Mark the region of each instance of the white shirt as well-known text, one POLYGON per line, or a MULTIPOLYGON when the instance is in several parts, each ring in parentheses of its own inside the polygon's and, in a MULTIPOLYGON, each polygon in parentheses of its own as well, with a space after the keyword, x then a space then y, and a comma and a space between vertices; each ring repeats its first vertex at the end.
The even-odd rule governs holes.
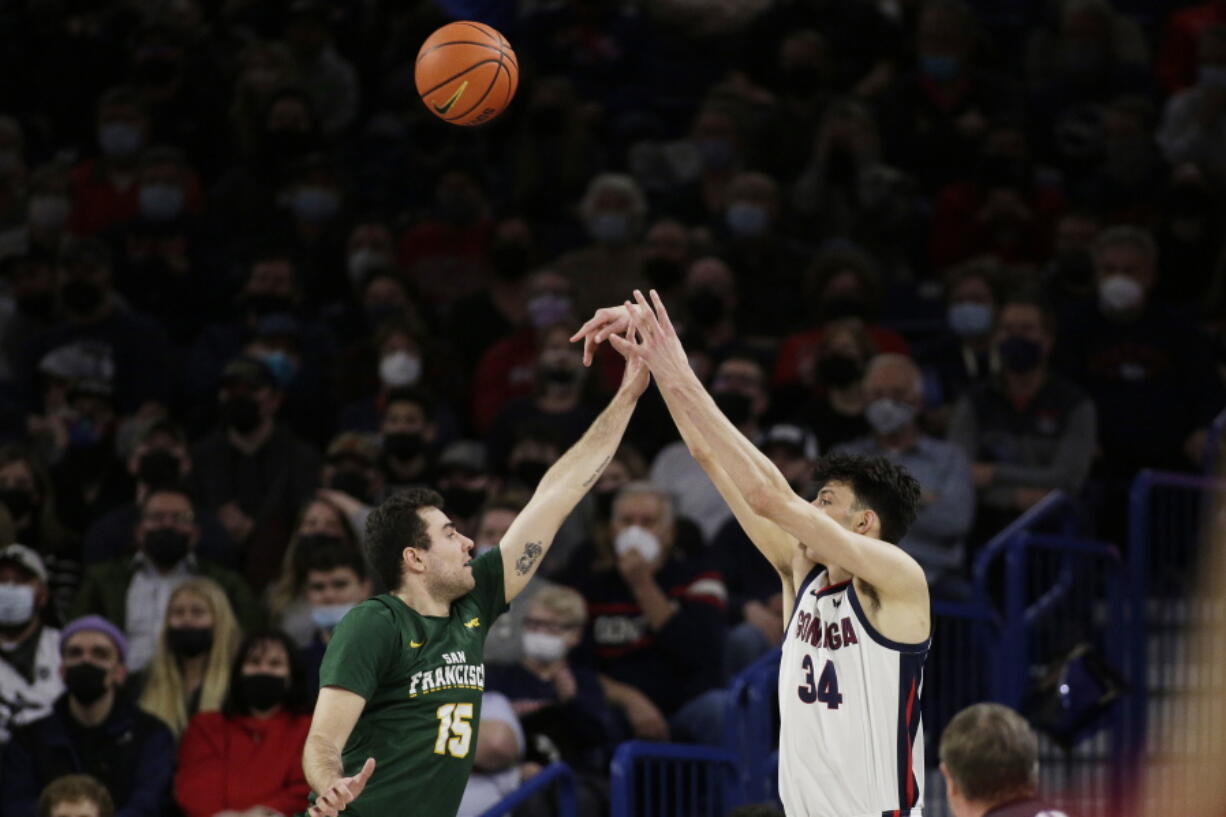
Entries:
POLYGON ((50 713, 54 702, 63 693, 64 687, 60 674, 61 657, 59 648, 60 630, 43 626, 36 649, 32 682, 28 680, 5 660, 0 659, 0 746, 9 740, 12 728, 30 723, 50 713))
POLYGON ((732 512, 701 466, 694 460, 684 442, 677 441, 662 449, 652 464, 650 478, 653 483, 666 489, 675 497, 678 513, 694 522, 701 529, 706 542, 710 543, 724 523, 732 516, 732 512))
POLYGON ((130 671, 138 671, 146 667, 153 655, 160 635, 170 596, 178 585, 194 575, 190 565, 190 556, 182 560, 164 576, 141 554, 136 555, 137 568, 128 587, 126 599, 125 629, 129 643, 127 666, 130 671))

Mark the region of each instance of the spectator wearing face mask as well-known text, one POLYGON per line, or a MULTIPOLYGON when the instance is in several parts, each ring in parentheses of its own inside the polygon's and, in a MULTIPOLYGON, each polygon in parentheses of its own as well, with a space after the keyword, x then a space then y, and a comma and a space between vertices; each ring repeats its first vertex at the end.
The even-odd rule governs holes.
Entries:
POLYGON ((184 581, 172 592, 151 665, 132 686, 140 690, 139 707, 162 720, 176 736, 181 735, 193 714, 220 710, 228 690, 231 662, 242 635, 225 593, 215 582, 203 577, 194 577, 184 581))
POLYGON ((65 410, 50 419, 60 424, 62 431, 58 455, 51 469, 51 477, 56 489, 57 511, 64 524, 74 531, 87 530, 98 518, 123 502, 132 488, 126 469, 116 453, 116 436, 118 421, 112 381, 106 379, 80 378, 72 381, 67 388, 65 410))
POLYGON ((870 428, 864 416, 865 400, 862 385, 865 364, 877 351, 860 323, 854 320, 840 320, 829 323, 812 364, 814 388, 789 413, 803 427, 814 428, 819 435, 819 443, 828 449, 869 433, 870 428))
MULTIPOLYGON (((711 541, 732 513, 701 467, 693 458, 684 442, 678 441, 663 448, 652 463, 650 477, 654 485, 663 486, 675 497, 677 512, 699 526, 705 541, 711 541)), ((710 388, 717 404, 729 419, 748 439, 756 440, 760 432, 759 424, 769 405, 765 371, 760 362, 750 356, 734 354, 720 363, 713 375, 710 388)))
POLYGON ((543 766, 553 762, 565 762, 584 776, 599 776, 605 772, 611 739, 613 715, 596 672, 570 660, 569 655, 581 642, 587 621, 587 612, 585 600, 573 589, 556 585, 542 588, 525 607, 520 644, 521 657, 516 663, 488 668, 486 680, 487 688, 505 694, 519 719, 529 745, 528 762, 543 766))
POLYGON ((787 219, 778 184, 765 173, 746 172, 735 175, 728 186, 721 230, 720 255, 739 275, 743 284, 738 295, 742 306, 740 317, 745 331, 776 338, 799 324, 803 316, 796 299, 778 297, 779 291, 794 291, 800 288, 803 272, 810 260, 810 251, 783 235, 782 228, 787 219))
POLYGON ((602 173, 591 180, 579 204, 579 214, 591 242, 586 246, 565 255, 556 262, 555 269, 569 280, 574 297, 575 314, 588 316, 601 307, 620 302, 634 287, 643 287, 641 236, 646 226, 647 204, 644 194, 632 177, 615 173, 602 173))
POLYGON ((1182 7, 1171 12, 1162 35, 1157 66, 1157 76, 1165 91, 1172 94, 1195 83, 1197 75, 1197 45, 1205 30, 1213 25, 1226 23, 1226 8, 1217 0, 1182 7))
MULTIPOLYGON (((105 246, 93 239, 81 239, 65 245, 59 258, 59 284, 57 293, 63 320, 53 327, 26 340, 21 366, 21 382, 28 388, 37 381, 33 374, 48 352, 76 343, 91 343, 108 348, 112 365, 115 407, 122 414, 131 413, 149 403, 169 405, 172 385, 175 381, 170 366, 167 336, 154 321, 128 308, 114 292, 110 253, 105 246)), ((25 398, 30 407, 38 406, 36 398, 28 393, 25 398)))
POLYGON ((877 351, 910 354, 909 344, 898 332, 874 322, 880 305, 881 286, 872 258, 862 251, 847 247, 837 247, 823 251, 814 262, 806 281, 806 299, 811 306, 812 328, 786 337, 780 347, 773 374, 773 384, 777 387, 793 387, 812 388, 820 379, 816 367, 816 357, 832 322, 850 320, 858 322, 877 351))
POLYGON ((739 303, 735 277, 731 268, 724 260, 713 257, 703 257, 691 263, 685 273, 682 290, 685 320, 681 327, 688 348, 696 346, 706 351, 710 357, 719 358, 733 351, 741 335, 738 319, 739 303))
POLYGON ((506 463, 518 431, 526 427, 547 426, 554 430, 560 450, 565 450, 578 440, 598 414, 586 398, 586 386, 590 370, 582 365, 582 348, 569 342, 575 324, 559 324, 542 332, 535 376, 534 396, 509 401, 494 419, 486 436, 486 445, 491 461, 497 468, 506 463))
MULTIPOLYGON (((783 602, 779 587, 779 575, 767 561, 754 557, 758 552, 736 519, 732 518, 725 522, 711 543, 711 556, 716 569, 723 575, 728 594, 728 636, 724 649, 723 677, 729 680, 763 654, 782 641, 785 623, 782 618, 783 602)), ((767 429, 762 438, 761 449, 779 469, 795 493, 807 498, 815 493, 812 479, 818 456, 818 441, 811 431, 794 424, 776 424, 767 429)))
POLYGON ((434 447, 438 429, 435 420, 434 403, 424 392, 410 387, 397 387, 389 390, 384 397, 380 425, 381 445, 379 463, 383 473, 386 490, 389 494, 409 485, 429 483, 434 474, 436 456, 434 447))
POLYGON ((271 619, 301 647, 309 645, 316 629, 311 606, 305 595, 305 574, 301 569, 302 560, 306 554, 318 548, 340 547, 354 553, 361 553, 360 528, 354 526, 340 504, 335 502, 322 492, 303 508, 297 527, 285 551, 278 577, 265 594, 271 619))
POLYGON ((223 371, 219 393, 222 427, 196 444, 191 451, 194 467, 189 483, 200 508, 215 513, 235 543, 246 553, 245 576, 259 592, 271 579, 281 559, 296 511, 317 489, 320 457, 314 448, 277 423, 276 415, 284 397, 268 366, 258 359, 239 357, 230 362, 223 371))
POLYGON ((135 817, 159 817, 168 805, 174 765, 174 740, 168 728, 155 717, 136 708, 124 685, 128 677, 126 637, 113 623, 94 615, 69 622, 58 640, 62 661, 60 672, 66 688, 50 714, 15 731, 4 755, 0 787, 6 814, 22 817, 35 817, 39 792, 53 780, 68 774, 90 774, 104 784, 114 800, 119 815, 135 817))
POLYGON ((174 798, 186 817, 213 817, 218 814, 265 815, 298 813, 306 809, 309 791, 300 760, 311 722, 310 709, 313 698, 306 672, 288 636, 277 630, 261 630, 249 634, 236 652, 230 672, 229 687, 220 711, 200 712, 191 718, 178 750, 178 769, 174 781, 174 798))
POLYGON ((333 631, 348 611, 372 595, 372 586, 363 554, 340 540, 318 538, 300 542, 293 567, 294 574, 301 588, 301 596, 308 606, 312 628, 310 640, 305 644, 298 643, 307 675, 308 688, 312 690, 312 698, 318 687, 319 669, 333 631))
MULTIPOLYGON (((689 224, 717 224, 728 201, 727 188, 735 174, 741 170, 746 161, 749 150, 740 125, 731 110, 724 106, 712 103, 701 108, 691 121, 687 140, 695 155, 697 167, 695 176, 666 197, 660 208, 689 224)), ((604 306, 618 301, 613 299, 598 306, 604 306)))
POLYGON ((489 199, 483 184, 476 176, 465 170, 447 169, 440 174, 434 186, 433 213, 416 223, 400 236, 397 248, 397 264, 409 273, 410 279, 421 293, 425 302, 437 309, 446 310, 458 300, 473 294, 483 286, 487 278, 485 262, 494 228, 489 199))
POLYGON ((998 263, 988 260, 975 260, 950 268, 945 276, 946 325, 940 337, 917 354, 925 378, 925 402, 930 406, 924 413, 925 427, 943 435, 954 403, 969 385, 982 382, 999 371, 999 358, 995 355, 992 342, 998 297, 997 288, 1002 271, 998 263))
POLYGON ((1031 297, 1014 295, 1004 300, 1000 312, 994 341, 1002 364, 999 376, 969 389, 955 407, 949 430, 949 441, 959 446, 971 462, 972 477, 977 493, 976 523, 971 540, 980 545, 1053 489, 1077 494, 1089 471, 1096 441, 1097 412, 1083 389, 1048 369, 1054 339, 1053 315, 1045 305, 1031 297))
POLYGON ((70 187, 69 170, 63 163, 49 163, 35 169, 28 176, 24 224, 0 232, 0 244, 7 246, 11 243, 33 257, 52 258, 56 256, 66 241, 71 240, 70 226, 73 204, 70 187))
MULTIPOLYGON (((492 473, 485 446, 479 442, 468 440, 459 440, 447 446, 439 456, 434 483, 447 504, 449 516, 464 535, 473 535, 481 508, 501 486, 501 481, 492 473)), ((547 462, 552 463, 556 455, 547 462)))
POLYGON ((872 429, 872 435, 841 444, 833 452, 869 457, 881 456, 904 468, 919 481, 922 492, 918 514, 899 546, 923 566, 933 597, 961 600, 969 597, 969 586, 965 581, 964 540, 973 522, 975 495, 970 466, 965 453, 957 445, 922 434, 917 424, 917 416, 923 404, 922 377, 918 368, 908 357, 885 353, 869 360, 864 377, 865 417, 872 429))
MULTIPOLYGON (((184 433, 179 426, 166 419, 160 419, 147 424, 127 461, 127 471, 135 483, 135 497, 100 517, 89 529, 82 547, 82 560, 88 566, 123 556, 133 545, 132 532, 139 522, 141 505, 147 496, 156 489, 180 486, 191 473, 192 463, 184 433)), ((202 557, 220 566, 233 567, 239 564, 240 555, 216 516, 210 513, 199 513, 197 521, 201 535, 195 551, 202 557)))
POLYGON ((1175 94, 1167 101, 1162 122, 1156 137, 1168 162, 1172 164, 1193 163, 1217 183, 1226 180, 1226 154, 1221 145, 1226 136, 1226 21, 1207 27, 1200 36, 1197 50, 1199 64, 1197 80, 1194 85, 1175 94))
MULTIPOLYGON (((482 435, 487 433, 495 416, 513 399, 534 396, 538 382, 538 367, 544 334, 560 324, 571 324, 575 319, 573 294, 569 279, 552 270, 541 270, 532 274, 526 283, 527 325, 491 346, 482 356, 472 381, 472 421, 475 431, 482 435)), ((598 355, 592 373, 598 386, 605 390, 613 391, 621 375, 622 365, 620 356, 606 351, 604 355, 598 355)))
POLYGON ((357 531, 363 531, 367 514, 358 511, 362 508, 368 509, 381 502, 386 493, 384 473, 379 469, 379 446, 374 436, 353 432, 342 432, 331 441, 325 453, 324 465, 321 471, 321 485, 320 496, 344 509, 350 522, 357 531))
POLYGON ((510 335, 526 321, 527 278, 537 264, 537 243, 533 225, 524 217, 516 215, 504 218, 495 225, 486 259, 490 274, 487 286, 456 304, 452 319, 456 325, 465 327, 465 331, 456 339, 460 362, 467 372, 474 370, 482 355, 499 340, 510 335))
POLYGON ((136 546, 136 555, 120 557, 89 568, 73 606, 73 616, 96 614, 123 625, 132 643, 128 663, 133 670, 142 671, 152 658, 170 597, 176 586, 193 575, 210 578, 224 589, 240 619, 247 626, 253 626, 261 617, 250 591, 239 575, 196 555, 199 536, 191 498, 179 488, 163 487, 151 490, 140 504, 140 519, 133 533, 136 546))
POLYGON ((64 688, 60 670, 59 630, 46 624, 45 617, 49 597, 46 568, 36 552, 22 545, 10 544, 0 549, 0 744, 7 743, 12 730, 46 715, 64 688))
POLYGON ((585 635, 586 645, 592 652, 606 697, 623 715, 633 736, 661 741, 671 735, 678 740, 718 743, 722 734, 722 703, 705 694, 719 684, 724 640, 726 591, 722 578, 701 556, 685 556, 675 545, 675 526, 671 495, 652 483, 632 483, 621 490, 613 504, 611 549, 576 554, 562 583, 574 588, 588 601, 589 622, 585 635))
POLYGON ((81 579, 82 568, 79 540, 59 521, 55 488, 42 461, 23 445, 9 444, 0 447, 0 503, 5 506, 13 526, 14 540, 24 544, 39 555, 40 563, 45 566, 47 584, 50 596, 47 612, 54 624, 62 623, 81 579))
POLYGON ((38 253, 12 253, 0 259, 0 277, 7 283, 8 293, 0 298, 0 385, 7 389, 19 389, 15 381, 20 370, 23 346, 27 339, 50 328, 54 323, 56 305, 57 273, 53 255, 38 253))
POLYGON ((72 169, 71 182, 73 200, 71 230, 78 235, 94 235, 114 225, 125 223, 136 217, 139 206, 139 187, 136 183, 139 157, 148 140, 150 124, 145 103, 135 87, 115 87, 106 91, 97 102, 96 136, 99 153, 95 158, 87 159, 72 169))

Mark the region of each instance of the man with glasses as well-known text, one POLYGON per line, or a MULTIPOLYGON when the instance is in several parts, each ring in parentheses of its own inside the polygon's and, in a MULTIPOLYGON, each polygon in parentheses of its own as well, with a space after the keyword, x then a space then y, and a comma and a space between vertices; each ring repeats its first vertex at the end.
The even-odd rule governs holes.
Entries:
POLYGON ((142 503, 140 517, 134 532, 135 554, 122 557, 88 568, 73 607, 73 616, 98 614, 113 622, 122 623, 130 641, 128 668, 134 671, 142 670, 152 657, 170 596, 180 582, 195 575, 213 579, 224 589, 241 624, 246 628, 260 625, 261 616, 250 590, 240 576, 197 555, 195 551, 200 537, 191 497, 179 488, 159 488, 149 492, 142 503))

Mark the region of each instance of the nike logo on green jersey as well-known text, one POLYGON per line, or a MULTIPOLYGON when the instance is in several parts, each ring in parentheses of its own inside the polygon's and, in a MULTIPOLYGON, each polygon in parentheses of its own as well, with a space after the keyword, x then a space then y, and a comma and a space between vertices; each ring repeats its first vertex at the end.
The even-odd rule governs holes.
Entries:
POLYGON ((423 646, 425 642, 419 642, 411 640, 409 644, 410 647, 415 649, 423 646))
POLYGON ((475 628, 480 626, 480 622, 479 617, 475 617, 463 624, 467 628, 475 628))

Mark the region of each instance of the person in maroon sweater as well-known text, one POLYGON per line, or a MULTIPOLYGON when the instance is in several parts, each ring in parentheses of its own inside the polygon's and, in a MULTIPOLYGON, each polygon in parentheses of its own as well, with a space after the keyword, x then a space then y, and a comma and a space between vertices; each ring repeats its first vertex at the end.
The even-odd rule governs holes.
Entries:
POLYGON ((309 791, 300 760, 310 724, 311 697, 296 649, 287 635, 275 629, 250 634, 238 650, 232 668, 229 690, 221 711, 199 713, 190 722, 181 741, 174 790, 176 799, 186 817, 212 817, 224 813, 229 817, 273 817, 305 811, 309 791))
POLYGON ((945 782, 949 808, 954 817, 1065 817, 1064 813, 1037 797, 1038 763, 1037 738, 1024 718, 1008 707, 993 703, 979 703, 962 710, 947 725, 941 737, 939 749, 940 770, 945 782))

